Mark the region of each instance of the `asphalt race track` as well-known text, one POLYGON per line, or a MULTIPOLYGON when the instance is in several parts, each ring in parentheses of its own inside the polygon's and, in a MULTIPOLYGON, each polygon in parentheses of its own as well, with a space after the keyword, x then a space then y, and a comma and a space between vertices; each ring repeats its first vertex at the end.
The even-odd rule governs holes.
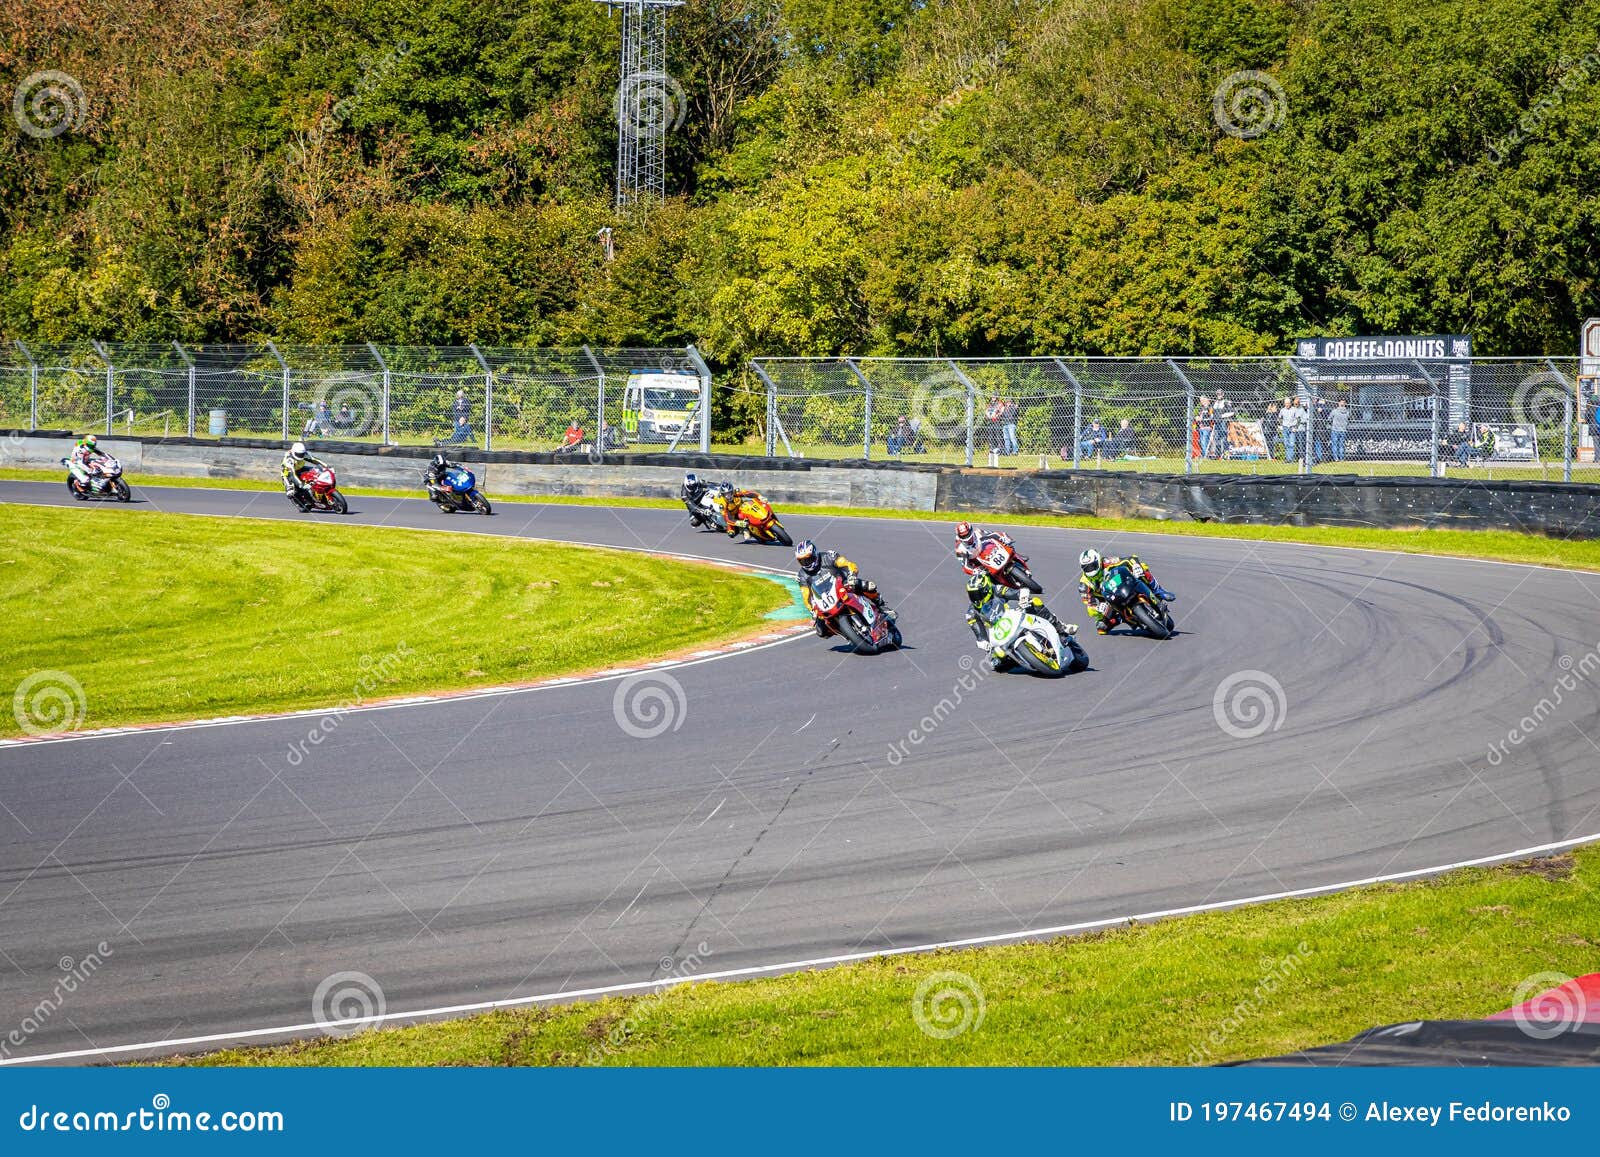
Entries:
MULTIPOLYGON (((373 977, 391 1014, 1016 932, 1256 896, 1438 866, 1600 832, 1594 685, 1600 576, 1477 562, 1271 544, 1020 528, 1015 533, 1063 618, 1084 621, 1071 591, 1080 549, 1138 550, 1179 598, 1175 640, 1084 634, 1092 670, 1057 681, 978 675, 948 523, 791 517, 785 525, 857 560, 899 611, 908 649, 868 659, 808 638, 671 671, 684 697, 666 701, 678 726, 649 739, 627 734, 614 714, 615 680, 353 714, 296 765, 287 755, 309 726, 298 717, 0 749, 0 1038, 51 994, 62 969, 106 942, 104 966, 8 1053, 23 1058, 308 1023, 319 984, 344 971, 373 977), (1499 759, 1487 755, 1571 667, 1579 684, 1499 759)), ((669 549, 787 567, 789 552, 692 531, 681 512, 500 503, 496 517, 445 516, 427 503, 355 496, 348 521, 669 549)), ((146 509, 305 519, 275 493, 137 488, 146 509)), ((115 504, 74 504, 59 484, 0 483, 0 500, 77 506, 89 557, 98 520, 137 516, 115 504)))

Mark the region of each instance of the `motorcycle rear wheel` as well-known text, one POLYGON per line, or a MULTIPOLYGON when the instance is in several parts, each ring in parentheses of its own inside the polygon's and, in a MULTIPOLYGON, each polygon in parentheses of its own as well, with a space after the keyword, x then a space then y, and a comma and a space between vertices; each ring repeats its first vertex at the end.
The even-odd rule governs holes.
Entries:
POLYGON ((1043 586, 1031 574, 1027 569, 1019 563, 1014 562, 1008 570, 1008 575, 1013 581, 1013 585, 1027 589, 1036 594, 1043 593, 1043 586))
POLYGON ((77 501, 86 501, 88 496, 86 491, 73 482, 74 481, 69 480, 67 484, 70 492, 77 501))

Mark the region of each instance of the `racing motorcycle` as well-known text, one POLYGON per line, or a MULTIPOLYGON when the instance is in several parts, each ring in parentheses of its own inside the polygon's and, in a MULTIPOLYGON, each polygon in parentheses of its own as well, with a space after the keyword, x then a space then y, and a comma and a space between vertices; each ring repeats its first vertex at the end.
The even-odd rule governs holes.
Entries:
POLYGON ((1168 639, 1175 631, 1175 623, 1167 606, 1133 570, 1130 565, 1123 563, 1108 570, 1100 588, 1101 600, 1108 604, 1113 615, 1122 622, 1133 624, 1157 639, 1168 639))
POLYGON ((987 626, 993 654, 1009 660, 1017 667, 1039 675, 1060 676, 1087 668, 1089 661, 1087 654, 1071 635, 1063 637, 1049 621, 1037 615, 1020 603, 1008 603, 1006 608, 994 622, 987 626))
POLYGON ((812 614, 832 633, 843 637, 857 654, 869 655, 900 646, 903 640, 896 621, 872 601, 860 595, 836 573, 823 569, 809 582, 812 614))
POLYGON ((74 498, 80 501, 109 498, 123 502, 131 502, 131 490, 122 477, 122 468, 119 460, 112 456, 106 455, 84 468, 88 471, 88 481, 82 482, 70 472, 71 460, 63 457, 60 464, 69 467, 67 485, 74 498))
POLYGON ((297 471, 297 476, 303 487, 288 497, 303 513, 314 510, 331 510, 341 515, 349 512, 345 497, 337 491, 335 474, 331 467, 306 466, 297 471))
POLYGON ((1034 593, 1042 593, 1043 587, 1032 575, 1025 558, 1017 553, 1014 542, 1005 534, 986 534, 979 548, 969 559, 965 568, 969 574, 980 570, 984 571, 997 583, 1017 589, 1026 589, 1034 593))
POLYGON ((466 512, 475 512, 487 515, 492 513, 491 505, 476 488, 475 474, 463 467, 453 466, 446 469, 441 483, 428 485, 428 495, 445 513, 466 512))
POLYGON ((694 497, 686 485, 679 493, 691 519, 691 524, 702 529, 725 531, 725 525, 722 518, 721 504, 718 500, 725 489, 731 489, 724 486, 708 486, 700 494, 698 498, 694 497))
POLYGON ((739 514, 751 535, 758 541, 768 543, 775 542, 785 546, 793 546, 792 537, 782 525, 770 503, 759 495, 742 499, 739 514))

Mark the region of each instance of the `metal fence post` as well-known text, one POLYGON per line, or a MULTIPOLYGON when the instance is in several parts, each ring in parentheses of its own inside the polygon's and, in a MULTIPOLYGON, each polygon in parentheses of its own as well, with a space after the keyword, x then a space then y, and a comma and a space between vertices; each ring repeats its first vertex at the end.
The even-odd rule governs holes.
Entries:
POLYGON ((19 339, 13 342, 28 361, 30 372, 30 429, 38 430, 38 384, 39 366, 23 342, 19 339))
POLYGON ((582 352, 595 374, 597 385, 597 419, 596 434, 594 444, 596 461, 603 461, 605 434, 605 403, 606 393, 605 388, 606 380, 603 368, 589 346, 585 344, 582 348, 582 352))
POLYGON ((1572 482, 1572 461, 1577 405, 1576 389, 1574 383, 1568 380, 1552 360, 1547 358, 1544 362, 1563 386, 1564 413, 1563 418, 1563 482, 1572 482))
POLYGON ((1082 428, 1082 412, 1083 392, 1080 380, 1063 364, 1059 358, 1054 358, 1053 363, 1072 386, 1074 394, 1074 410, 1072 444, 1072 465, 1075 470, 1080 467, 1082 428))
POLYGON ((367 341, 366 347, 380 367, 382 380, 381 419, 382 441, 385 446, 391 444, 390 435, 390 401, 391 379, 389 367, 374 343, 367 341))
POLYGON ((1172 358, 1166 358, 1166 368, 1176 374, 1184 386, 1184 474, 1195 474, 1195 391, 1194 382, 1189 381, 1189 375, 1180 370, 1172 358))
POLYGON ((279 352, 274 343, 269 341, 267 345, 268 350, 280 365, 282 374, 282 440, 288 442, 290 438, 290 371, 286 361, 279 352))
POLYGON ((196 409, 196 370, 195 363, 176 339, 171 342, 174 349, 185 362, 187 369, 187 407, 186 436, 192 439, 195 435, 196 409))
POLYGON ((484 450, 488 453, 492 448, 492 415, 493 393, 493 373, 485 358, 475 343, 469 343, 468 347, 484 372, 484 450))
POLYGON ((776 385, 757 359, 752 359, 749 364, 751 369, 764 384, 766 393, 765 418, 765 456, 770 458, 775 456, 776 446, 776 385))
POLYGON ((1430 459, 1430 477, 1440 477, 1439 454, 1440 444, 1442 437, 1439 420, 1440 414, 1440 393, 1438 381, 1431 375, 1421 361, 1412 361, 1430 388, 1430 430, 1431 434, 1430 459))
POLYGON ((965 466, 970 467, 974 466, 975 443, 975 405, 976 389, 974 384, 962 371, 954 360, 946 359, 946 363, 965 388, 965 421, 966 427, 965 466))
POLYGON ((863 439, 863 458, 870 461, 871 455, 872 393, 870 383, 861 371, 853 358, 845 358, 845 364, 863 388, 863 412, 864 416, 863 439))
POLYGON ((713 374, 696 347, 691 343, 685 349, 685 356, 694 367, 701 380, 700 420, 699 425, 699 445, 701 453, 709 455, 711 448, 712 399, 713 381, 713 374))
POLYGON ((106 365, 105 408, 105 432, 109 437, 113 432, 114 384, 114 367, 107 346, 102 342, 95 340, 92 345, 96 353, 106 365))

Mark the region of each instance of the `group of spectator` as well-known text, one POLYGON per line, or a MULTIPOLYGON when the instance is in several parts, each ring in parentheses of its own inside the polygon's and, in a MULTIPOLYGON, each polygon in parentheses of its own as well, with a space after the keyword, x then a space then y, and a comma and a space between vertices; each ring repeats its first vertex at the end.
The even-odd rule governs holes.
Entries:
POLYGON ((990 428, 990 448, 1003 454, 1012 455, 1020 452, 1018 428, 1019 405, 1014 398, 997 395, 986 408, 985 416, 990 428))
MULTIPOLYGON (((1128 419, 1122 419, 1116 432, 1111 434, 1099 419, 1094 419, 1080 436, 1077 448, 1079 457, 1118 458, 1132 454, 1135 449, 1135 434, 1128 419)), ((1073 448, 1070 442, 1060 447, 1060 456, 1067 461, 1074 458, 1073 448)))
POLYGON ((897 417, 886 438, 886 447, 889 455, 901 455, 907 453, 926 453, 927 447, 921 435, 921 419, 911 419, 903 414, 897 417))
POLYGON ((1442 455, 1455 458, 1460 467, 1470 467, 1474 460, 1488 460, 1496 449, 1496 439, 1494 431, 1489 425, 1479 424, 1473 429, 1465 422, 1458 422, 1454 430, 1440 440, 1439 447, 1442 455))
POLYGON ((1291 395, 1268 406, 1261 420, 1262 436, 1272 458, 1281 450, 1286 462, 1296 462, 1306 450, 1312 465, 1325 461, 1342 461, 1345 457, 1350 412, 1347 401, 1341 398, 1336 404, 1319 397, 1310 406, 1297 396, 1291 395))
POLYGON ((1198 400, 1195 413, 1195 424, 1197 429, 1200 454, 1202 458, 1221 458, 1225 456, 1229 445, 1229 425, 1236 416, 1235 408, 1219 389, 1214 398, 1202 395, 1198 400))

